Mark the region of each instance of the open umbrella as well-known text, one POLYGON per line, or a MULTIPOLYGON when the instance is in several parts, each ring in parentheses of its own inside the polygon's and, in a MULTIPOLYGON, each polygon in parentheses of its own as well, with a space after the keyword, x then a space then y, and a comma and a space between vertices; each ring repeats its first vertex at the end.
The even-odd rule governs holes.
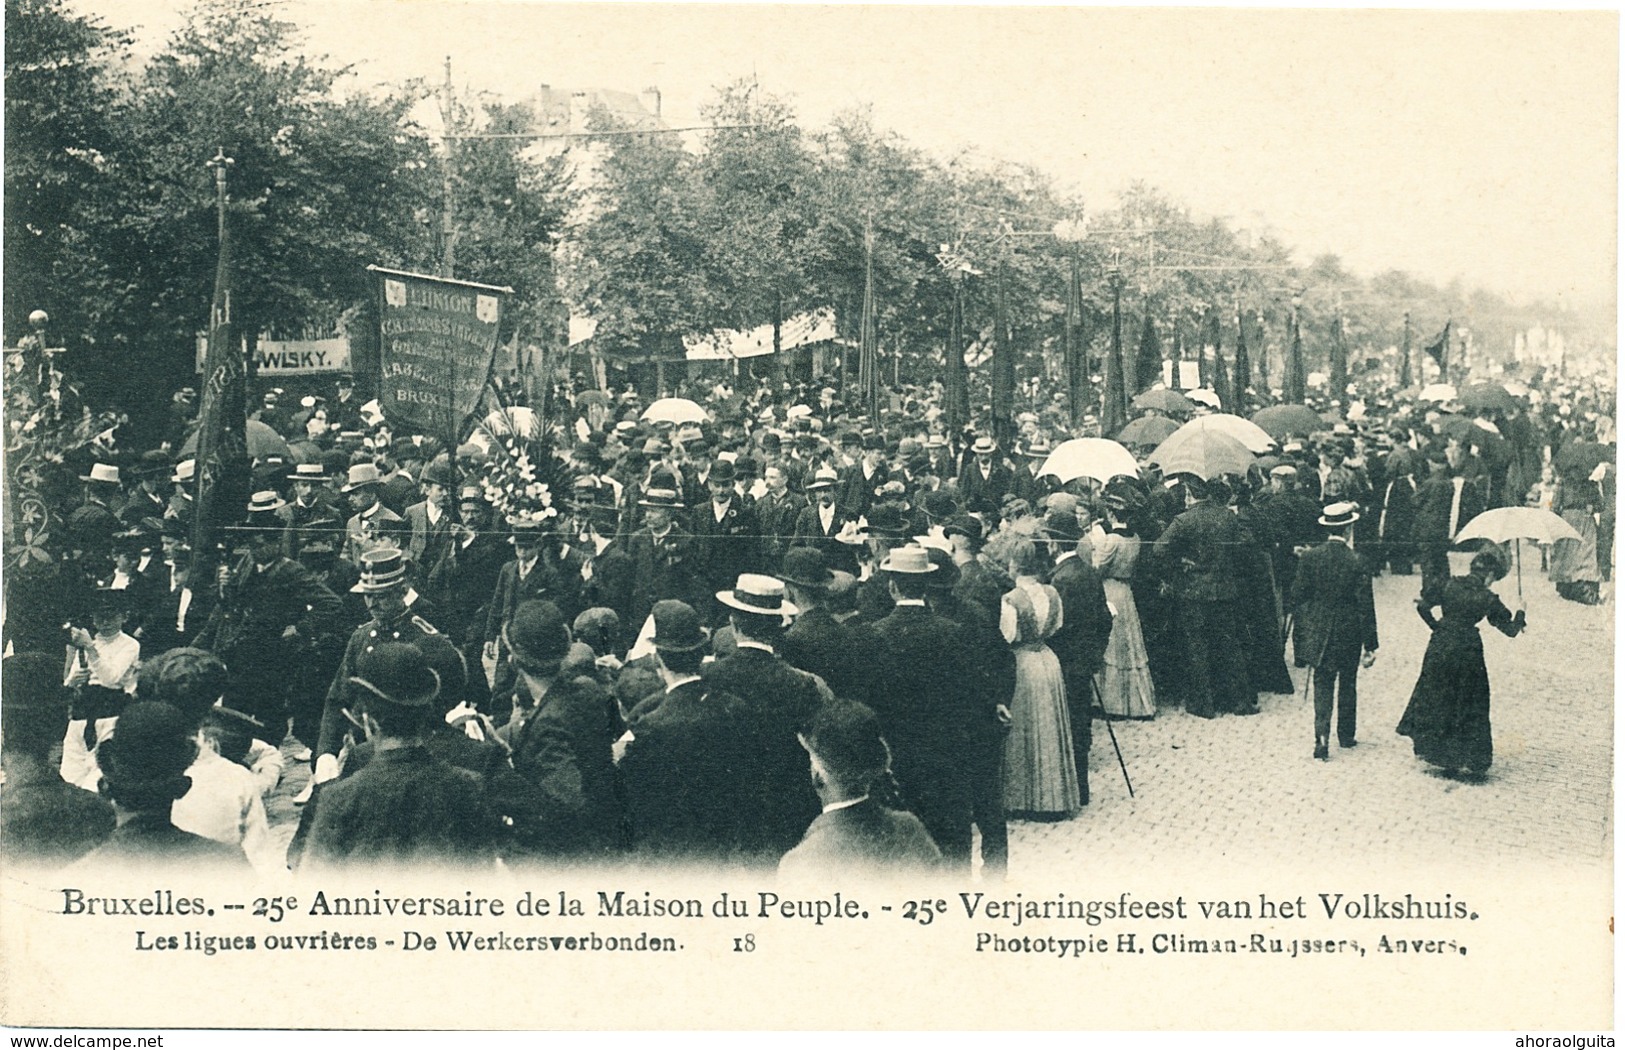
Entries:
POLYGON ((1196 417, 1182 425, 1172 437, 1188 431, 1216 432, 1224 434, 1237 440, 1252 453, 1266 453, 1276 445, 1272 436, 1256 424, 1238 416, 1227 414, 1211 414, 1196 417))
POLYGON ((1116 440, 1123 445, 1159 445, 1178 429, 1178 424, 1164 416, 1144 416, 1131 421, 1116 435, 1116 440))
POLYGON ((1464 416, 1448 416, 1441 420, 1438 431, 1445 436, 1459 440, 1465 444, 1476 444, 1481 448, 1494 448, 1504 443, 1504 438, 1491 426, 1464 416))
POLYGON ((1189 474, 1208 480, 1223 474, 1246 474, 1255 458, 1239 440, 1217 429, 1183 429, 1169 437, 1151 455, 1151 460, 1162 468, 1164 475, 1189 474))
POLYGON ((1118 431, 1118 444, 1129 445, 1160 445, 1168 439, 1168 435, 1180 428, 1180 424, 1164 416, 1142 416, 1138 419, 1129 419, 1128 424, 1118 431))
POLYGON ((575 397, 576 406, 599 405, 605 405, 609 403, 609 398, 606 392, 596 389, 590 389, 578 393, 575 397))
POLYGON ((1301 404, 1271 405, 1252 414, 1251 421, 1273 437, 1280 439, 1290 435, 1306 437, 1322 428, 1322 420, 1314 411, 1301 404))
POLYGON ((1476 383, 1463 388, 1458 395, 1458 399, 1465 408, 1472 410, 1483 409, 1508 413, 1514 412, 1517 407, 1515 399, 1503 386, 1493 383, 1476 383))
POLYGON ((646 421, 668 421, 673 423, 704 422, 708 418, 704 408, 689 399, 672 397, 656 400, 645 409, 641 418, 646 421))
POLYGON ((1562 473, 1570 475, 1588 476, 1599 464, 1614 461, 1615 453, 1612 447, 1594 442, 1571 442, 1556 453, 1554 460, 1557 469, 1562 473))
MULTIPOLYGON (((258 420, 247 420, 245 434, 247 451, 250 458, 257 461, 262 461, 272 456, 280 456, 287 460, 291 459, 289 447, 286 440, 269 425, 258 420)), ((194 430, 181 447, 180 458, 185 458, 195 455, 198 442, 198 433, 194 430)))
POLYGON ((1417 396, 1419 401, 1446 402, 1453 400, 1457 393, 1456 389, 1452 384, 1436 383, 1424 387, 1417 396))
POLYGON ((1476 516, 1454 538, 1457 543, 1473 539, 1489 540, 1497 543, 1514 542, 1515 548, 1519 600, 1522 601, 1521 554, 1521 541, 1528 538, 1544 545, 1554 543, 1561 539, 1581 540, 1579 533, 1559 516, 1545 509, 1527 507, 1507 507, 1489 510, 1476 516))
POLYGON ((1039 476, 1052 475, 1064 483, 1080 478, 1090 478, 1104 483, 1119 475, 1138 477, 1139 467, 1132 454, 1118 442, 1100 438, 1079 438, 1063 442, 1052 451, 1039 472, 1039 476))
POLYGON ((1133 399, 1132 403, 1135 408, 1143 410, 1150 409, 1171 414, 1190 415, 1194 410, 1193 402, 1178 392, 1164 388, 1158 388, 1142 392, 1133 399))

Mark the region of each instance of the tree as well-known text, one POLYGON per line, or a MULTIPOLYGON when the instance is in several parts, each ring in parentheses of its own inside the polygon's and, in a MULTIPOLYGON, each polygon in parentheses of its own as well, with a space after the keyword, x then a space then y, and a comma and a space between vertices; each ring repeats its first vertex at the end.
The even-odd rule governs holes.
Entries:
POLYGON ((5 20, 4 329, 8 344, 22 337, 28 312, 43 307, 57 323, 57 334, 75 330, 75 289, 62 278, 76 245, 83 243, 84 202, 107 192, 109 162, 119 154, 119 98, 112 66, 124 53, 129 41, 98 18, 70 13, 64 0, 7 0, 5 20))

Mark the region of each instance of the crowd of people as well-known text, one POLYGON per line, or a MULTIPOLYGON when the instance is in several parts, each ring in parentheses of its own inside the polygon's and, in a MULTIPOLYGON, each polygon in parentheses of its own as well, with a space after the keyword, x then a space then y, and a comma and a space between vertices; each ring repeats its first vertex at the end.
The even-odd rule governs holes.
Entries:
MULTIPOLYGON (((230 533, 231 558, 210 580, 190 578, 196 470, 183 454, 192 401, 177 396, 173 433, 157 448, 129 453, 105 442, 90 449, 77 506, 62 506, 62 556, 7 575, 2 844, 14 856, 54 865, 162 859, 274 871, 388 863, 469 865, 633 861, 812 872, 932 867, 997 876, 1007 869, 1010 820, 1073 820, 1089 805, 1096 721, 1257 715, 1259 695, 1294 691, 1289 659, 1314 679, 1314 759, 1330 760, 1333 719, 1340 747, 1357 745, 1357 678, 1380 644, 1370 581, 1378 574, 1419 575, 1418 611, 1434 633, 1402 724, 1419 756, 1453 777, 1481 778, 1491 764, 1489 696, 1478 623, 1515 635, 1526 623, 1489 588, 1508 568, 1499 547, 1477 549, 1469 575, 1452 577, 1448 557, 1463 526, 1487 508, 1526 505, 1552 509, 1581 535, 1543 554, 1564 597, 1596 603, 1611 572, 1614 493, 1612 391, 1536 376, 1510 409, 1441 404, 1383 391, 1288 433, 1240 472, 1162 474, 1149 441, 1131 442, 1139 472, 1063 483, 1041 468, 1073 430, 1056 404, 1019 412, 1001 444, 990 426, 950 428, 937 385, 890 390, 876 419, 859 415, 833 390, 764 383, 742 395, 725 383, 682 390, 705 410, 683 419, 647 419, 642 397, 553 391, 548 418, 509 408, 462 446, 395 431, 345 376, 332 393, 285 412, 270 394, 253 416, 282 435, 287 450, 255 459, 251 500, 230 533), (298 830, 287 850, 268 830, 264 798, 308 762, 298 830), (523 452, 523 510, 503 479, 523 452)), ((1148 409, 1153 435, 1220 407, 1199 391, 1186 408, 1148 409)))

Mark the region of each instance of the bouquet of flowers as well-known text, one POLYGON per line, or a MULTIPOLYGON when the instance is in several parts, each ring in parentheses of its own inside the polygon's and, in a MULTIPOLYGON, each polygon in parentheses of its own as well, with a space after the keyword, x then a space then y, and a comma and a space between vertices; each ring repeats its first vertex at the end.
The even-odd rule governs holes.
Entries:
POLYGON ((558 517, 561 512, 555 501, 564 498, 561 466, 541 428, 527 425, 527 420, 510 418, 519 408, 494 413, 479 425, 491 456, 485 475, 478 480, 485 499, 493 508, 498 520, 527 519, 539 522, 558 517))

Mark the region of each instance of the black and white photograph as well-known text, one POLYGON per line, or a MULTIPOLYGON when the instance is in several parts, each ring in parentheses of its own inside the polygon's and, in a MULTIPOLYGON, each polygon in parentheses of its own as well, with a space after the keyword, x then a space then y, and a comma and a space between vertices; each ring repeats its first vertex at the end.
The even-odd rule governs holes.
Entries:
POLYGON ((1610 1041, 1614 1020, 1614 711, 1619 31, 1618 12, 861 5, 561 4, 511 0, 6 0, 3 247, 4 519, 0 757, 0 1026, 49 1030, 953 1029, 1531 1032, 1610 1041))

